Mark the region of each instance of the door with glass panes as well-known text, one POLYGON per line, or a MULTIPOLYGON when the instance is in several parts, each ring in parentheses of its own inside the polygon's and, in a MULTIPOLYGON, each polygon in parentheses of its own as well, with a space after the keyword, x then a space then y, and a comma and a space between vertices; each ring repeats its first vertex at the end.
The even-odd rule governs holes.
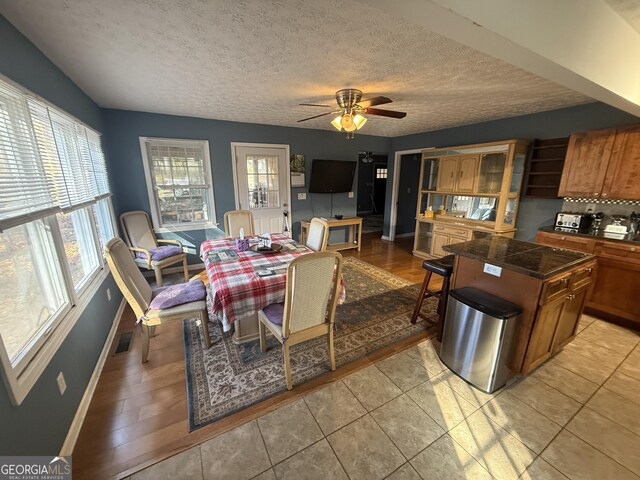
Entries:
POLYGON ((239 209, 249 210, 253 213, 255 233, 285 233, 290 234, 290 223, 291 213, 289 207, 289 170, 289 160, 286 146, 262 146, 240 145, 236 144, 234 148, 234 155, 236 164, 235 175, 235 183, 239 209), (288 218, 285 226, 284 218, 288 218))

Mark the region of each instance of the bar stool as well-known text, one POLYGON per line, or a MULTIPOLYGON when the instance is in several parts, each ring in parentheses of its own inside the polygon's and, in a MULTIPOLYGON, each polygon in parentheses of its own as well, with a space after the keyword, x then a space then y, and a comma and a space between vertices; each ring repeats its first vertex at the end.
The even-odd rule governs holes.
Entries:
POLYGON ((417 301, 411 320, 411 323, 415 324, 418 317, 428 320, 429 319, 420 312, 424 299, 432 296, 438 298, 438 339, 440 342, 442 335, 447 299, 450 283, 450 278, 452 274, 454 265, 455 255, 448 255, 438 259, 425 260, 422 267, 427 270, 417 301), (443 276, 443 282, 442 289, 438 291, 433 291, 428 289, 429 282, 433 273, 443 276))

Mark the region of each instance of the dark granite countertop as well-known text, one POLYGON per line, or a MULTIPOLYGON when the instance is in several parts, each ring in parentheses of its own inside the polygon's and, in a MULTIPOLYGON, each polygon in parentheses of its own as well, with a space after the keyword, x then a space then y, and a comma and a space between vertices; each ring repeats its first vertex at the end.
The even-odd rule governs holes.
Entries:
POLYGON ((593 239, 636 244, 640 244, 640 234, 629 234, 625 235, 605 234, 604 229, 585 231, 576 233, 563 231, 556 231, 554 226, 545 226, 538 229, 540 231, 560 234, 567 236, 575 236, 593 239))
POLYGON ((540 279, 545 279, 569 269, 575 266, 589 261, 596 258, 590 254, 555 248, 498 236, 491 237, 443 246, 443 250, 458 255, 478 260, 540 279))

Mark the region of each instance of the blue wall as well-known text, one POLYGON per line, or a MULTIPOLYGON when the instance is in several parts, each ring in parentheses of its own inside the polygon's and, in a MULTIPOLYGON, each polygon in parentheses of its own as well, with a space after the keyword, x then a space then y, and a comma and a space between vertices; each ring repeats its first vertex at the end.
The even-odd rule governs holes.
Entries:
MULTIPOLYGON (((358 134, 351 140, 337 132, 243 123, 188 117, 117 110, 104 110, 103 117, 108 165, 114 179, 114 193, 117 215, 126 211, 140 209, 149 212, 150 207, 145 179, 139 140, 140 136, 209 140, 217 219, 222 229, 222 219, 225 212, 235 209, 231 149, 230 142, 242 142, 280 144, 289 144, 291 154, 304 154, 306 163, 306 187, 292 189, 293 232, 296 239, 299 232, 299 221, 317 216, 329 217, 331 213, 329 194, 308 194, 309 177, 313 159, 327 159, 357 161, 359 151, 390 152, 391 139, 358 134), (307 200, 297 200, 297 193, 307 192, 307 200)), ((204 239, 222 235, 218 229, 181 232, 170 236, 196 248, 204 239)), ((333 214, 355 215, 357 194, 351 199, 345 194, 333 194, 333 214)), ((200 260, 192 255, 189 263, 196 263, 200 260)), ((354 180, 354 193, 358 186, 354 180)))
MULTIPOLYGON (((430 147, 453 146, 511 139, 541 139, 567 136, 575 132, 638 123, 640 119, 631 115, 601 103, 591 103, 585 105, 481 123, 393 138, 392 143, 392 151, 398 151, 430 147)), ((516 238, 532 241, 539 226, 550 224, 562 205, 562 199, 555 200, 543 199, 523 199, 520 205, 516 225, 518 229, 516 238)), ((384 234, 388 236, 390 212, 391 187, 389 183, 387 194, 388 203, 385 212, 384 234)), ((393 162, 389 164, 389 178, 392 178, 393 162)))
MULTIPOLYGON (((13 406, 4 384, 0 389, 0 418, 2 422, 2 434, 0 438, 0 454, 5 455, 55 455, 59 452, 103 346, 122 297, 110 274, 102 285, 33 388, 20 406, 13 406), (64 372, 68 388, 62 397, 59 393, 55 378, 60 371, 64 372), (106 302, 106 288, 112 289, 112 301, 106 302)), ((102 125, 100 108, 4 18, 0 15, 0 73, 19 83, 100 131, 102 125)))

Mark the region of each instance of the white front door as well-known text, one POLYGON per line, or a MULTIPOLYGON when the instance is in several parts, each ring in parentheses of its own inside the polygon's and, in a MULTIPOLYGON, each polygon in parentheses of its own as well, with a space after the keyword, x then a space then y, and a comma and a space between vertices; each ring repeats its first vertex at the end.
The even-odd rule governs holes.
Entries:
POLYGON ((290 236, 290 182, 289 147, 281 145, 272 145, 232 144, 235 165, 234 169, 237 207, 240 209, 253 211, 255 234, 268 233, 286 233, 290 236), (284 211, 288 212, 288 224, 285 228, 284 211))

